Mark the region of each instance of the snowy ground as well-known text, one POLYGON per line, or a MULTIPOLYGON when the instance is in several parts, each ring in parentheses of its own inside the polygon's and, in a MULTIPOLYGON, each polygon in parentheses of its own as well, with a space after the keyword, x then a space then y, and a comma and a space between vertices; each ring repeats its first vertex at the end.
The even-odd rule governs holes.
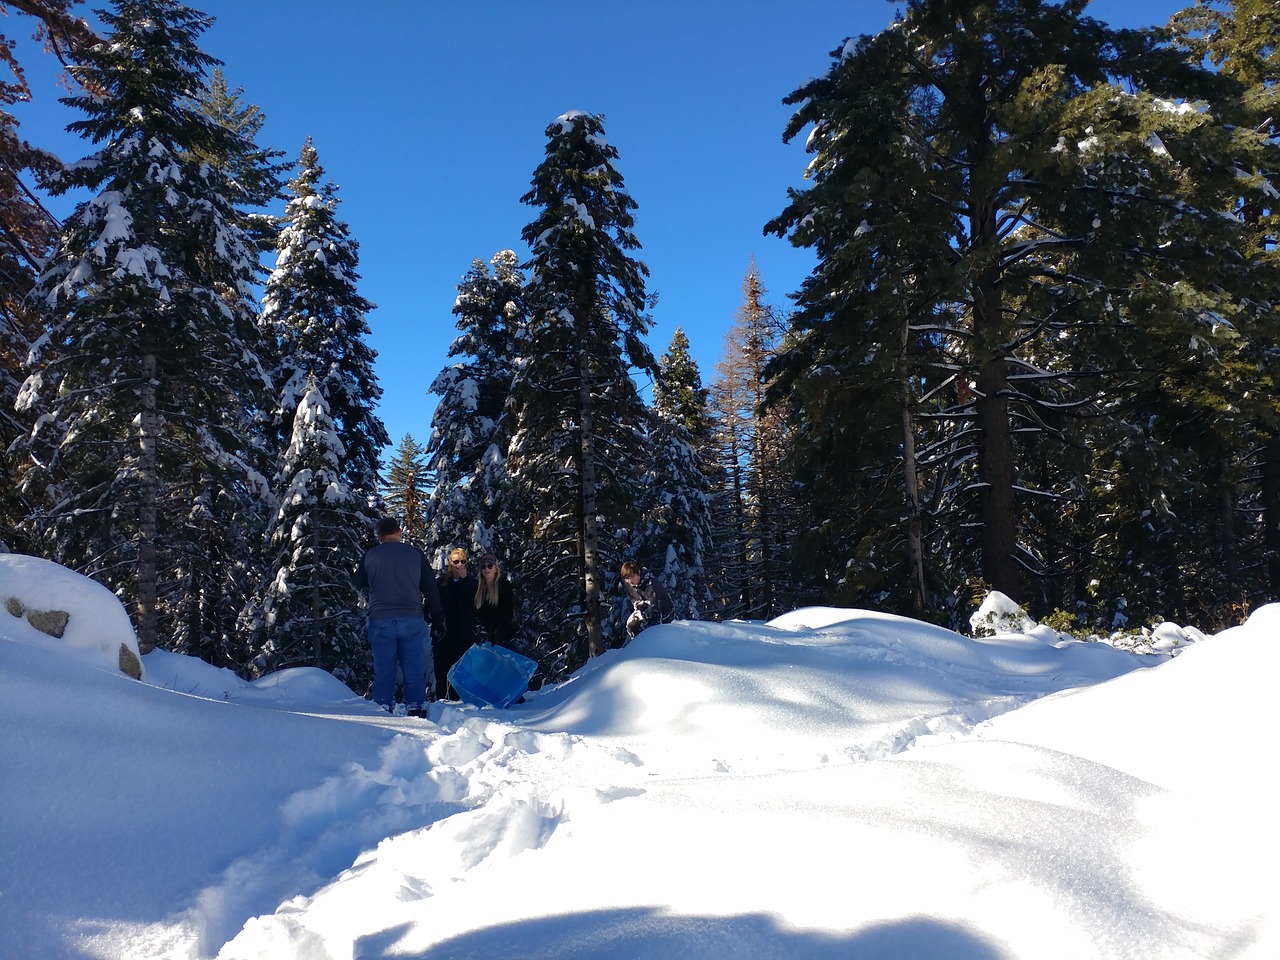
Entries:
POLYGON ((933 626, 866 611, 807 608, 765 625, 688 623, 652 628, 627 648, 596 659, 571 680, 506 711, 434 704, 429 721, 383 715, 319 670, 290 670, 252 685, 190 659, 158 651, 145 657, 142 683, 54 649, 0 610, 0 918, 5 956, 39 958, 300 958, 778 958, 1045 960, 1279 957, 1276 809, 1280 799, 1272 684, 1280 666, 1280 604, 1259 609, 1245 626, 1191 644, 1177 656, 1128 654, 1105 644, 1059 641, 1042 631, 973 640, 933 626))

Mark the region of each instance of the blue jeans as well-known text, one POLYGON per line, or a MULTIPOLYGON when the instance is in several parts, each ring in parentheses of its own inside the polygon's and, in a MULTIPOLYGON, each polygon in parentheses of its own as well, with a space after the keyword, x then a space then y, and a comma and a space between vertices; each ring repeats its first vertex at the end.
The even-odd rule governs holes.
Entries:
POLYGON ((422 617, 374 619, 368 620, 368 637, 372 652, 374 667, 373 700, 389 710, 393 705, 397 666, 399 666, 404 682, 404 701, 408 707, 424 706, 427 700, 425 670, 430 658, 431 637, 428 625, 422 617))

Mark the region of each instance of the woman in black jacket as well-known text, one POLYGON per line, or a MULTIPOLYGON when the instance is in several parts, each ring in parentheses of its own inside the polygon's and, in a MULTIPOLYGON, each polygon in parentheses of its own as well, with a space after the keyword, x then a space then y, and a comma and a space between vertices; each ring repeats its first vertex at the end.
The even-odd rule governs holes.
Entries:
POLYGON ((448 688, 448 672, 473 643, 475 639, 473 600, 477 589, 477 579, 469 573, 468 553, 465 549, 455 547, 450 551, 447 570, 438 580, 439 591, 444 610, 445 630, 443 635, 436 638, 433 645, 433 660, 436 677, 437 699, 448 699, 454 695, 448 688))
POLYGON ((505 645, 510 643, 515 633, 513 589, 494 554, 488 552, 481 558, 478 581, 474 603, 474 620, 478 640, 505 645))

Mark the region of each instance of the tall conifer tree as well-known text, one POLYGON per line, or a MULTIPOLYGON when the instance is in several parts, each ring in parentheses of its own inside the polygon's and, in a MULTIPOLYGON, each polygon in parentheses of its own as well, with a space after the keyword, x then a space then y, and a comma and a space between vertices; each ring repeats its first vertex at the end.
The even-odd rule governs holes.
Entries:
POLYGON ((388 514, 400 518, 404 540, 422 549, 427 549, 425 508, 429 493, 427 489, 427 473, 424 448, 416 442, 410 434, 406 434, 388 465, 385 484, 383 488, 383 499, 388 514))
POLYGON ((521 364, 514 390, 515 427, 508 461, 513 490, 512 514, 529 520, 523 544, 527 611, 545 649, 562 651, 556 672, 604 650, 602 598, 628 544, 617 537, 633 520, 642 481, 648 414, 631 377, 631 367, 653 375, 656 364, 643 339, 651 324, 646 316, 645 265, 631 257, 640 244, 633 233, 635 204, 614 164, 619 152, 605 140, 602 117, 575 111, 563 115, 548 127, 546 154, 523 201, 539 211, 522 235, 531 250, 526 298, 529 320, 521 346, 521 364))
MULTIPOLYGON (((59 224, 23 179, 41 182, 62 168, 57 156, 22 139, 17 118, 9 109, 12 105, 53 95, 53 90, 33 90, 24 68, 9 45, 0 43, 0 166, 0 471, 13 480, 0 486, 0 551, 6 547, 39 554, 41 547, 19 528, 29 515, 40 510, 38 489, 23 496, 18 482, 28 468, 11 444, 28 430, 14 409, 25 375, 23 367, 31 347, 44 333, 44 316, 26 299, 56 242, 59 224)), ((24 4, 9 15, 30 14, 33 38, 42 40, 65 63, 96 39, 86 25, 72 14, 75 0, 44 0, 24 4)))
MULTIPOLYGON (((453 311, 460 334, 450 346, 449 355, 463 359, 442 370, 429 389, 440 397, 433 418, 431 436, 425 448, 434 487, 428 507, 426 542, 437 551, 439 563, 454 545, 471 550, 494 550, 507 555, 513 526, 505 511, 505 457, 511 429, 503 420, 514 378, 516 341, 524 321, 523 280, 515 252, 503 249, 490 258, 492 269, 478 258, 460 283, 453 311)), ((508 569, 509 574, 518 578, 517 569, 508 569)))
POLYGON ((303 663, 326 669, 362 693, 372 679, 372 665, 357 597, 353 595, 350 574, 354 561, 368 545, 367 498, 352 495, 344 479, 342 465, 345 455, 336 425, 314 377, 308 377, 293 420, 291 441, 282 458, 275 481, 277 507, 268 531, 269 549, 275 576, 267 588, 263 607, 265 640, 254 658, 254 672, 263 673, 303 663))
POLYGON ((1223 543, 1218 566, 1231 567, 1237 556, 1244 562, 1236 569, 1223 570, 1233 589, 1250 602, 1280 596, 1280 306, 1280 208, 1280 6, 1268 0, 1230 0, 1222 4, 1201 0, 1173 17, 1173 40, 1195 60, 1211 62, 1218 72, 1237 86, 1211 104, 1213 111, 1234 127, 1255 131, 1260 137, 1252 152, 1233 157, 1241 181, 1264 188, 1241 196, 1228 213, 1239 218, 1252 237, 1248 259, 1261 268, 1253 272, 1254 288, 1248 299, 1262 308, 1247 349, 1252 369, 1241 400, 1237 432, 1224 439, 1224 453, 1235 450, 1243 458, 1241 491, 1229 529, 1241 529, 1242 543, 1223 543), (1257 556, 1262 564, 1255 573, 1248 558, 1257 556), (1259 537, 1249 531, 1260 526, 1259 537))
POLYGON ((36 520, 55 560, 103 580, 131 603, 143 651, 167 639, 171 625, 159 622, 160 587, 186 551, 204 548, 184 542, 184 523, 193 507, 181 480, 198 469, 223 497, 249 512, 266 487, 250 419, 266 397, 252 289, 257 257, 234 205, 238 193, 219 170, 202 163, 201 155, 232 155, 244 149, 241 138, 195 109, 208 67, 215 63, 195 42, 210 20, 182 4, 155 0, 122 0, 102 15, 111 37, 87 50, 73 71, 92 92, 64 100, 86 116, 69 127, 100 146, 97 152, 63 172, 51 184, 56 194, 80 187, 94 193, 64 224, 57 248, 32 293, 47 313, 51 334, 37 345, 34 367, 23 388, 22 407, 47 411, 24 446, 35 467, 24 481, 47 483, 53 505, 36 520))
MULTIPOLYGON (((639 506, 641 516, 633 536, 631 554, 663 584, 672 601, 675 619, 696 619, 711 615, 714 606, 707 585, 707 564, 713 550, 709 483, 700 454, 708 422, 707 395, 683 329, 676 329, 670 348, 659 359, 658 375, 654 385, 654 417, 647 444, 651 457, 639 506)), ((615 619, 621 627, 630 611, 620 603, 615 619)))
MULTIPOLYGON (((768 228, 817 251, 820 263, 803 285, 787 350, 775 369, 796 406, 815 473, 832 478, 822 489, 837 495, 840 477, 900 447, 904 410, 920 431, 918 492, 929 497, 934 547, 947 546, 956 571, 977 556, 976 576, 1011 595, 1046 603, 1057 590, 1053 558, 1095 549, 1120 529, 1074 527, 1060 521, 1066 509, 1103 520, 1109 511, 1089 501, 1090 478, 1067 473, 1078 449, 1098 451, 1099 466, 1127 479, 1135 466, 1147 472, 1149 505, 1176 481, 1178 468, 1119 414, 1158 399, 1171 419, 1204 416, 1214 403, 1212 381, 1235 379, 1242 231, 1220 211, 1235 182, 1228 145, 1252 137, 1175 102, 1174 97, 1211 96, 1223 85, 1143 31, 1115 31, 1083 15, 1084 2, 912 0, 900 22, 834 50, 831 70, 787 98, 798 107, 786 137, 813 123, 809 190, 791 192, 789 207, 768 228)), ((859 542, 856 525, 908 514, 904 482, 884 483, 879 515, 858 516, 858 484, 831 505, 834 524, 859 542)))
POLYGON ((363 500, 369 521, 376 517, 381 450, 390 444, 384 425, 373 411, 382 393, 374 370, 375 352, 366 342, 370 332, 366 316, 375 306, 358 293, 358 244, 350 235, 349 227, 337 217, 337 188, 327 179, 309 138, 300 154, 298 175, 288 183, 291 198, 282 221, 276 264, 268 278, 263 298, 262 322, 276 343, 277 359, 271 375, 277 391, 274 419, 276 443, 284 446, 292 435, 292 420, 310 376, 325 399, 345 452, 341 474, 353 496, 363 500))
MULTIPOLYGON (((323 590, 325 615, 312 611, 307 628, 327 652, 322 659, 326 666, 339 666, 349 674, 363 655, 350 641, 361 602, 349 578, 350 568, 369 541, 371 528, 380 511, 380 455, 389 442, 384 425, 373 411, 381 392, 373 367, 376 355, 366 340, 370 332, 366 316, 374 306, 358 293, 358 245, 337 215, 336 187, 326 179, 310 139, 301 150, 298 175, 289 182, 290 199, 283 218, 275 267, 269 275, 263 297, 262 325, 274 339, 276 354, 271 376, 277 392, 271 427, 276 450, 277 504, 269 579, 274 588, 302 577, 312 590, 323 590), (296 500, 297 468, 288 465, 298 457, 299 434, 294 421, 301 410, 316 414, 322 407, 335 435, 324 449, 341 449, 334 480, 323 489, 310 490, 301 502, 296 500), (308 540, 306 572, 291 569, 298 553, 279 533, 284 516, 305 527, 308 540), (302 403, 310 390, 324 400, 302 403), (305 503, 305 520, 298 519, 299 502, 305 503)), ((286 649, 285 638, 270 637, 271 617, 262 621, 269 633, 260 642, 286 649)), ((302 466, 313 479, 319 466, 307 459, 302 466)))
POLYGON ((783 399, 766 408, 766 367, 775 354, 781 324, 765 298, 766 291, 753 259, 743 280, 743 299, 736 322, 726 336, 724 353, 711 388, 714 433, 719 449, 716 458, 726 470, 716 498, 718 557, 712 580, 727 615, 764 619, 776 616, 792 605, 794 594, 789 545, 794 536, 794 499, 786 463, 789 444, 783 399))

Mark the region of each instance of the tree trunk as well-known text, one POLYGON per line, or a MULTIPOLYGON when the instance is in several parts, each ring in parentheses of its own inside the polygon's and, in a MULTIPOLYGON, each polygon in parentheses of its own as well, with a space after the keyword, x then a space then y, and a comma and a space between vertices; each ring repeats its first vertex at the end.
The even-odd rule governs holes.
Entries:
POLYGON ((591 374, 585 338, 581 337, 578 352, 579 401, 579 447, 580 459, 582 555, 588 648, 588 657, 594 657, 604 653, 597 550, 598 535, 597 522, 597 498, 591 389, 591 374))
POLYGON ((1261 486, 1264 529, 1264 550, 1270 589, 1269 594, 1270 599, 1280 599, 1280 432, 1272 432, 1267 438, 1263 449, 1261 486))
POLYGON ((156 445, 158 426, 156 387, 157 360, 153 353, 142 357, 141 411, 139 418, 139 501, 139 535, 137 582, 137 636, 140 653, 146 654, 155 649, 157 642, 157 606, 158 584, 156 541, 158 537, 158 487, 156 445))
POLYGON ((897 373, 900 396, 903 443, 903 476, 907 517, 907 555, 911 586, 911 610, 918 616, 924 613, 926 600, 923 560, 922 529, 916 456, 914 445, 914 426, 910 403, 910 388, 907 375, 906 352, 909 340, 909 320, 904 318, 897 373))
POLYGON ((991 588, 1017 600, 1021 591, 1021 571, 1015 559, 1016 539, 1015 507, 1013 493, 1014 475, 1007 392, 1007 362, 1001 357, 986 361, 979 374, 978 385, 979 397, 976 404, 978 430, 979 520, 981 528, 981 569, 983 578, 991 588))
POLYGON ((324 624, 321 589, 319 577, 321 550, 320 526, 322 512, 318 509, 312 514, 310 535, 311 543, 311 604, 314 666, 326 670, 324 663, 323 624, 324 624))
MULTIPOLYGON (((1015 474, 1009 408, 1009 372, 1002 335, 1001 298, 997 278, 989 271, 977 277, 973 287, 973 324, 976 356, 981 365, 977 378, 976 424, 978 431, 978 491, 982 578, 990 588, 1019 601, 1021 590, 1021 570, 1015 559, 1017 531, 1014 497, 1015 474)), ((994 216, 980 219, 992 237, 995 232, 994 216)))

